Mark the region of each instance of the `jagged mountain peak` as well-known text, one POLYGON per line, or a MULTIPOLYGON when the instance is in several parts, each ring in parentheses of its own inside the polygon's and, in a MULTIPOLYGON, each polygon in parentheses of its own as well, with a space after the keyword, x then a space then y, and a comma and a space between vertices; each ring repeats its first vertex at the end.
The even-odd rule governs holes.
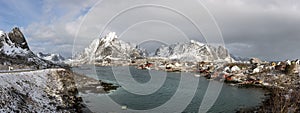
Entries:
POLYGON ((80 53, 76 59, 76 61, 80 61, 80 64, 87 64, 95 62, 102 62, 105 60, 127 60, 134 59, 140 57, 144 57, 142 56, 146 55, 145 50, 140 50, 142 49, 137 48, 129 43, 124 41, 120 40, 115 32, 110 32, 104 37, 100 39, 96 39, 86 48, 84 50, 81 54, 80 53))
POLYGON ((101 38, 101 41, 110 42, 119 37, 116 35, 116 32, 111 32, 109 33, 103 38, 101 38))
POLYGON ((189 41, 191 42, 172 44, 168 46, 162 46, 156 50, 155 56, 161 57, 165 57, 169 59, 173 59, 185 61, 224 61, 229 62, 232 60, 227 50, 223 46, 219 46, 217 47, 199 42, 194 40, 189 41))
POLYGON ((205 44, 202 43, 194 40, 190 40, 191 45, 192 44, 196 44, 200 46, 204 46, 205 44))
POLYGON ((105 45, 103 46, 106 47, 113 45, 113 43, 117 43, 114 41, 119 41, 118 38, 117 34, 115 33, 117 32, 111 32, 109 33, 104 37, 99 40, 101 45, 105 45))
POLYGON ((14 56, 18 55, 23 56, 29 56, 33 54, 30 50, 30 49, 23 34, 20 30, 20 29, 16 27, 14 28, 13 28, 11 32, 7 33, 6 33, 2 31, 0 39, 0 49, 1 53, 6 55, 9 56, 14 56))
POLYGON ((24 65, 38 67, 50 67, 55 65, 36 56, 30 49, 25 38, 25 37, 21 31, 18 27, 14 27, 11 32, 5 33, 4 31, 0 31, 0 57, 0 64, 11 64, 24 65))
POLYGON ((18 47, 21 47, 23 49, 28 49, 29 51, 29 47, 23 34, 19 28, 18 27, 14 27, 16 28, 13 28, 11 32, 8 33, 8 36, 12 42, 13 43, 18 47))

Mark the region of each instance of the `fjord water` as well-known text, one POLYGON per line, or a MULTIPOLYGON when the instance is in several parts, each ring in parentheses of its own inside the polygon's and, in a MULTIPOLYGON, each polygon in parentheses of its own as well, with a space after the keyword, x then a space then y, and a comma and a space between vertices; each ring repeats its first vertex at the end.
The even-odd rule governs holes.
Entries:
MULTIPOLYGON (((164 107, 158 111, 163 113, 174 112, 174 109, 182 106, 181 102, 186 101, 187 98, 193 99, 180 112, 198 112, 200 106, 208 85, 210 81, 202 77, 194 77, 192 73, 187 73, 183 74, 179 73, 174 73, 172 72, 168 73, 161 71, 155 71, 155 75, 152 72, 150 76, 148 70, 139 70, 134 67, 128 67, 132 77, 139 83, 143 84, 148 82, 151 78, 151 76, 157 76, 162 78, 160 79, 165 79, 163 84, 158 90, 151 94, 145 95, 138 95, 130 92, 126 90, 126 88, 122 87, 108 94, 82 94, 83 99, 85 103, 92 112, 130 112, 125 110, 122 110, 120 106, 125 106, 129 109, 135 110, 135 112, 145 112, 146 110, 153 109, 162 105, 168 102, 175 94, 178 89, 183 88, 184 93, 191 93, 195 92, 193 97, 184 97, 186 96, 179 97, 177 103, 174 103, 170 106, 164 107), (186 77, 187 83, 190 81, 191 84, 184 84, 188 87, 179 87, 180 81, 182 76, 186 77), (198 86, 191 86, 195 79, 199 79, 198 86)), ((264 97, 264 92, 259 89, 251 89, 239 88, 225 84, 224 84, 218 98, 212 107, 207 112, 214 113, 231 113, 235 111, 240 108, 250 107, 254 107, 260 104, 264 97)), ((118 82, 115 76, 123 76, 122 74, 124 70, 112 69, 112 67, 102 67, 85 66, 81 67, 72 69, 75 71, 97 79, 112 83, 119 84, 125 83, 129 84, 133 83, 127 79, 118 79, 118 82)), ((155 83, 149 88, 153 87, 157 87, 159 83, 155 83)))

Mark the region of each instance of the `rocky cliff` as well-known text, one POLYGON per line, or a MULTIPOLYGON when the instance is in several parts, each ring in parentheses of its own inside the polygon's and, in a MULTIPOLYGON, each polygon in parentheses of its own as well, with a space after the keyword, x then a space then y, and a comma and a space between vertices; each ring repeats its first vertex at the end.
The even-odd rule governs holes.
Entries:
POLYGON ((111 32, 104 37, 100 39, 95 39, 81 54, 80 53, 76 59, 77 63, 82 64, 101 63, 105 62, 118 61, 125 61, 133 59, 145 57, 147 54, 145 51, 132 45, 131 44, 118 39, 118 37, 115 32, 111 32))
POLYGON ((13 28, 11 32, 7 33, 0 31, 0 64, 5 65, 22 65, 31 66, 35 68, 44 68, 56 66, 54 64, 50 62, 45 60, 38 57, 31 51, 25 38, 23 34, 20 29, 16 27, 17 28, 13 28))

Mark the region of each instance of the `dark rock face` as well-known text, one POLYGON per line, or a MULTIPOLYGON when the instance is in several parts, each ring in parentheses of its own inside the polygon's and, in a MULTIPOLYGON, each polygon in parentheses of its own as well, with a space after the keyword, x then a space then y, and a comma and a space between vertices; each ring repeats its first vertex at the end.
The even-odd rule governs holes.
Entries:
POLYGON ((22 32, 21 32, 19 28, 15 27, 9 34, 8 32, 8 36, 12 42, 13 43, 14 43, 16 47, 22 47, 20 48, 25 49, 29 50, 29 47, 22 32))
POLYGON ((58 66, 49 61, 47 61, 36 56, 30 49, 23 34, 20 30, 20 29, 16 27, 17 28, 13 28, 11 32, 7 33, 5 33, 1 31, 0 44, 0 64, 3 65, 11 65, 9 66, 16 65, 28 66, 30 67, 39 69, 43 68, 56 67, 58 66))
POLYGON ((64 58, 60 56, 55 56, 51 59, 54 61, 59 61, 60 59, 64 60, 64 58))
POLYGON ((229 52, 228 51, 225 47, 221 46, 219 46, 217 52, 220 58, 223 59, 228 58, 226 57, 230 56, 229 52))
POLYGON ((112 55, 113 51, 112 47, 108 47, 104 48, 104 49, 101 53, 102 56, 107 56, 112 55))

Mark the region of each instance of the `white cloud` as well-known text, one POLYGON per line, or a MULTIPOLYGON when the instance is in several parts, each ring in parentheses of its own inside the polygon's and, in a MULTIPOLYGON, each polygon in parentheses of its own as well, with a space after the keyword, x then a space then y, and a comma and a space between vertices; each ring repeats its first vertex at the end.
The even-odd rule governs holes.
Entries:
MULTIPOLYGON (((232 53, 240 54, 238 56, 250 56, 266 58, 270 56, 283 56, 276 59, 282 59, 287 57, 278 53, 274 52, 273 47, 266 43, 271 43, 278 46, 277 51, 293 55, 288 58, 294 58, 300 55, 299 46, 295 45, 294 42, 300 42, 300 34, 298 30, 300 29, 300 2, 297 0, 247 0, 201 0, 214 16, 222 31, 226 45, 232 53), (290 49, 292 51, 285 51, 290 49)), ((108 20, 118 12, 128 7, 134 1, 105 0, 101 3, 101 7, 97 7, 84 18, 87 11, 99 1, 97 0, 87 0, 89 1, 77 0, 70 1, 64 0, 45 0, 42 4, 41 15, 27 13, 38 20, 29 24, 24 30, 30 45, 32 49, 36 52, 40 51, 45 52, 62 53, 67 55, 71 55, 75 35, 79 29, 78 39, 75 44, 79 50, 88 44, 92 40, 99 37, 100 32, 108 20), (84 22, 81 27, 81 22, 84 22)), ((126 14, 118 19, 108 28, 106 32, 111 30, 121 34, 126 28, 140 20, 146 19, 150 16, 156 19, 160 19, 165 20, 170 23, 179 26, 182 31, 189 31, 188 38, 197 39, 203 41, 203 38, 188 24, 184 22, 180 16, 161 10, 146 9, 144 10, 135 10, 126 14)), ((157 23, 148 23, 141 26, 134 27, 125 34, 123 38, 130 41, 135 40, 145 40, 145 38, 150 38, 163 39, 169 41, 176 41, 180 40, 181 36, 176 30, 165 24, 157 25, 157 23)), ((168 4, 167 2, 176 2, 180 3, 182 1, 167 1, 153 0, 153 4, 162 2, 168 4)), ((179 9, 185 9, 184 6, 189 6, 192 2, 186 2, 178 6, 179 9)), ((30 10, 36 10, 28 4, 19 8, 23 9, 30 10)), ((186 11, 187 13, 197 15, 199 11, 198 9, 186 11)), ((135 1, 134 2, 142 3, 145 1, 135 1)))
MULTIPOLYGON (((83 0, 75 0, 71 2, 70 1, 52 0, 45 0, 41 9, 43 13, 39 15, 40 21, 35 21, 31 23, 24 28, 24 33, 27 37, 27 39, 31 48, 34 52, 48 52, 59 53, 64 54, 69 56, 71 54, 75 31, 76 31, 80 23, 81 19, 85 12, 86 8, 90 7, 94 4, 95 0, 81 1, 83 0)), ((26 8, 28 9, 34 9, 33 8, 26 8)))

